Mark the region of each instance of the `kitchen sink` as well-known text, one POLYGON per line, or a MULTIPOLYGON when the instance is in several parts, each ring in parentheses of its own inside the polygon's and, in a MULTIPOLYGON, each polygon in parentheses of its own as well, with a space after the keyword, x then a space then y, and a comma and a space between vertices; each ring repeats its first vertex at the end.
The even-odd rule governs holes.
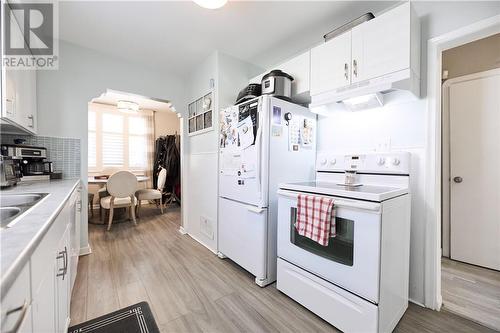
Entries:
POLYGON ((15 194, 0 194, 0 229, 8 228, 13 225, 14 220, 23 213, 31 209, 38 203, 46 196, 49 194, 45 193, 37 193, 15 194))
POLYGON ((0 227, 3 228, 7 226, 13 219, 16 216, 21 213, 21 208, 15 207, 0 207, 0 227))
POLYGON ((43 194, 13 194, 9 195, 0 195, 0 207, 14 206, 23 205, 27 205, 35 203, 42 198, 43 198, 43 194))

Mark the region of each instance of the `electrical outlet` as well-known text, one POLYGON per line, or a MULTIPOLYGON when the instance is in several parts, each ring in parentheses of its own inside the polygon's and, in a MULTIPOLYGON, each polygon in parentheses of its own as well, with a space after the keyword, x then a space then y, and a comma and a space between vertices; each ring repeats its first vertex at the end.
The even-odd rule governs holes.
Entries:
POLYGON ((200 232, 204 235, 210 239, 213 239, 214 237, 213 226, 213 222, 209 219, 203 216, 200 216, 200 232))
POLYGON ((380 152, 387 152, 391 150, 391 138, 389 137, 388 137, 381 139, 377 144, 375 150, 375 151, 380 152))

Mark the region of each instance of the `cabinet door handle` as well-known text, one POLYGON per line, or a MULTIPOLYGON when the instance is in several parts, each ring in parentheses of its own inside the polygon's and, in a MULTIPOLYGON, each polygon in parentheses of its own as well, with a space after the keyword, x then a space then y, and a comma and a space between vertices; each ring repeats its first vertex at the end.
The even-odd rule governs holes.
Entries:
POLYGON ((344 66, 344 76, 347 82, 349 80, 349 76, 348 72, 349 68, 348 67, 348 63, 345 63, 344 66))
POLYGON ((19 330, 25 319, 28 312, 28 310, 29 306, 28 301, 25 300, 23 305, 14 309, 10 310, 6 312, 6 316, 8 316, 17 312, 21 312, 19 317, 15 323, 12 329, 6 332, 7 333, 17 333, 19 330))
POLYGON ((30 121, 31 119, 31 124, 29 125, 28 126, 32 128, 34 128, 34 117, 35 116, 31 115, 27 117, 30 121))
POLYGON ((353 73, 356 78, 358 75, 357 60, 355 59, 353 59, 353 73))
POLYGON ((6 103, 11 103, 11 108, 6 107, 6 113, 11 116, 13 116, 15 111, 15 103, 14 99, 11 99, 7 98, 5 99, 6 103))
POLYGON ((64 251, 60 251, 58 256, 56 258, 57 260, 62 259, 63 259, 63 268, 58 268, 58 273, 55 275, 58 277, 63 277, 64 280, 64 276, 65 272, 64 273, 65 267, 65 255, 64 251))
POLYGON ((68 253, 67 248, 65 245, 64 254, 64 272, 63 281, 65 276, 67 274, 68 266, 68 253))
POLYGON ((68 263, 67 252, 67 248, 65 245, 64 251, 60 251, 59 254, 56 258, 57 259, 63 259, 63 268, 59 269, 58 268, 58 273, 55 275, 58 277, 62 277, 62 280, 64 280, 65 276, 67 273, 68 263))

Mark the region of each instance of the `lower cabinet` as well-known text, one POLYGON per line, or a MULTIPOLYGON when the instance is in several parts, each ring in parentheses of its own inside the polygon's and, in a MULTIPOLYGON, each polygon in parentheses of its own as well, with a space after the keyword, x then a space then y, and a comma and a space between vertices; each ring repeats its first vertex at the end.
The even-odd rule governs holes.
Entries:
POLYGON ((45 272, 41 278, 41 282, 38 286, 38 289, 34 291, 33 295, 32 308, 33 328, 33 332, 56 332, 54 304, 55 304, 55 283, 53 265, 47 265, 45 272))
POLYGON ((81 190, 77 189, 73 194, 70 199, 69 203, 71 208, 70 225, 70 244, 69 267, 70 273, 69 277, 72 290, 76 279, 77 268, 78 264, 78 260, 80 253, 80 226, 82 206, 81 194, 81 190))
POLYGON ((20 332, 18 333, 38 332, 33 330, 31 318, 31 312, 32 308, 30 304, 31 299, 30 286, 30 280, 29 264, 26 264, 16 280, 7 293, 2 297, 1 308, 0 331, 3 332, 20 332))
POLYGON ((71 285, 70 262, 70 233, 71 227, 69 224, 59 244, 55 264, 55 294, 56 298, 55 302, 56 312, 55 310, 56 328, 55 332, 66 332, 69 326, 70 312, 71 285))
POLYGON ((1 332, 21 332, 25 333, 52 332, 62 333, 67 331, 70 321, 70 308, 71 292, 76 271, 78 258, 76 254, 77 238, 79 248, 79 230, 81 205, 79 188, 74 191, 32 255, 29 262, 19 275, 15 282, 1 300, 1 332))
POLYGON ((70 225, 66 225, 66 228, 57 245, 57 249, 54 253, 52 262, 48 263, 41 282, 38 289, 33 296, 33 332, 66 332, 69 325, 69 309, 71 295, 69 255, 70 255, 70 225))

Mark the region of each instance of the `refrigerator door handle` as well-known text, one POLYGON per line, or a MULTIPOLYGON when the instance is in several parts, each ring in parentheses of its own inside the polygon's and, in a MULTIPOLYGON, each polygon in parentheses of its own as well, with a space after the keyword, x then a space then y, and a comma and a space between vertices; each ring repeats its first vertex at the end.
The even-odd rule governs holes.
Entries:
POLYGON ((255 147, 257 151, 257 179, 259 195, 261 200, 262 200, 262 188, 263 190, 262 181, 262 143, 261 145, 262 139, 262 125, 263 127, 262 118, 262 104, 260 100, 257 108, 258 116, 258 126, 256 136, 256 142, 255 147))
POLYGON ((248 211, 258 214, 262 214, 260 213, 264 212, 264 209, 259 207, 248 205, 246 207, 248 211))

